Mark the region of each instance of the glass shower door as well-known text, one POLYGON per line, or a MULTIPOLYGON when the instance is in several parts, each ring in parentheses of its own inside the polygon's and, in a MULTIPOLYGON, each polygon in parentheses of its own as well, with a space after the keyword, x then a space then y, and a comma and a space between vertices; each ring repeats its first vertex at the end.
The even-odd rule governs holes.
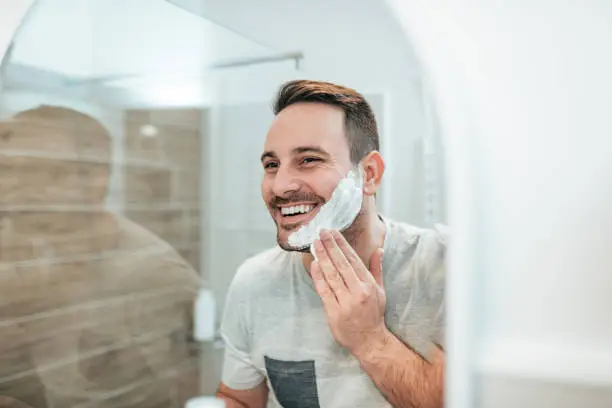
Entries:
POLYGON ((96 0, 82 1, 39 0, 14 41, 13 51, 3 73, 0 101, 0 310, 0 336, 5 339, 0 346, 0 396, 6 401, 32 407, 182 407, 191 396, 214 392, 220 373, 211 342, 197 342, 193 336, 193 304, 200 290, 209 289, 211 272, 208 258, 210 237, 206 228, 209 205, 208 150, 220 71, 243 59, 270 55, 271 50, 163 0, 96 0))

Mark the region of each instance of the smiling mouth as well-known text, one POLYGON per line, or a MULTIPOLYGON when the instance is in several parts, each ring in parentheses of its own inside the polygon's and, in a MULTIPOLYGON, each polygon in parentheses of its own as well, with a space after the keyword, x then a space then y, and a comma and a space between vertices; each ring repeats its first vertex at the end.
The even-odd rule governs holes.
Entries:
POLYGON ((307 221, 314 217, 317 211, 320 206, 317 204, 301 204, 299 205, 285 206, 277 208, 281 222, 287 226, 294 227, 307 221))

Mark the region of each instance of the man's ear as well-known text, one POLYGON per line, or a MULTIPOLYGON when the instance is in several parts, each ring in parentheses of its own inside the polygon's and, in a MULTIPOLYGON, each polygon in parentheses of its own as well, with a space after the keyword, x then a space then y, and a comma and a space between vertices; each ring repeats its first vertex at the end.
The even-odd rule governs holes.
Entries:
POLYGON ((381 154, 377 151, 372 151, 360 162, 364 171, 365 177, 363 188, 365 194, 369 196, 375 195, 381 183, 381 181, 385 168, 385 164, 381 154))

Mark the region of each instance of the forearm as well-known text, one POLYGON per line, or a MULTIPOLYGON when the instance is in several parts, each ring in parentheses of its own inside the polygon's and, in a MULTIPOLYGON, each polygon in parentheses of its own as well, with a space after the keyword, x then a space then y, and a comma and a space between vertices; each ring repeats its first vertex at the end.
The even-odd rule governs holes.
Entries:
POLYGON ((249 408, 248 406, 226 395, 219 392, 216 395, 216 397, 223 400, 226 408, 249 408))
POLYGON ((227 408, 265 408, 268 398, 268 389, 265 382, 263 382, 252 389, 240 390, 232 389, 228 387, 223 383, 220 383, 216 396, 224 401, 227 408))
POLYGON ((391 333, 387 331, 384 336, 368 345, 362 350, 355 353, 363 369, 370 377, 380 391, 395 408, 443 408, 444 371, 444 353, 436 346, 432 344, 432 351, 431 362, 424 359, 391 333))

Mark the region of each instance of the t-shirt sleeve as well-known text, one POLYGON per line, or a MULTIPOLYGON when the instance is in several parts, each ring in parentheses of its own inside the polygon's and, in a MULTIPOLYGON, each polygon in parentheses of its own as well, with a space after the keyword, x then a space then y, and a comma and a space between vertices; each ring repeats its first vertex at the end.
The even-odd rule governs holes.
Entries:
POLYGON ((249 309, 249 297, 247 275, 240 268, 230 286, 227 296, 221 326, 221 335, 225 344, 224 360, 221 379, 224 384, 230 388, 238 390, 244 390, 253 388, 260 384, 265 378, 263 374, 254 364, 251 358, 250 328, 248 323, 249 309))

